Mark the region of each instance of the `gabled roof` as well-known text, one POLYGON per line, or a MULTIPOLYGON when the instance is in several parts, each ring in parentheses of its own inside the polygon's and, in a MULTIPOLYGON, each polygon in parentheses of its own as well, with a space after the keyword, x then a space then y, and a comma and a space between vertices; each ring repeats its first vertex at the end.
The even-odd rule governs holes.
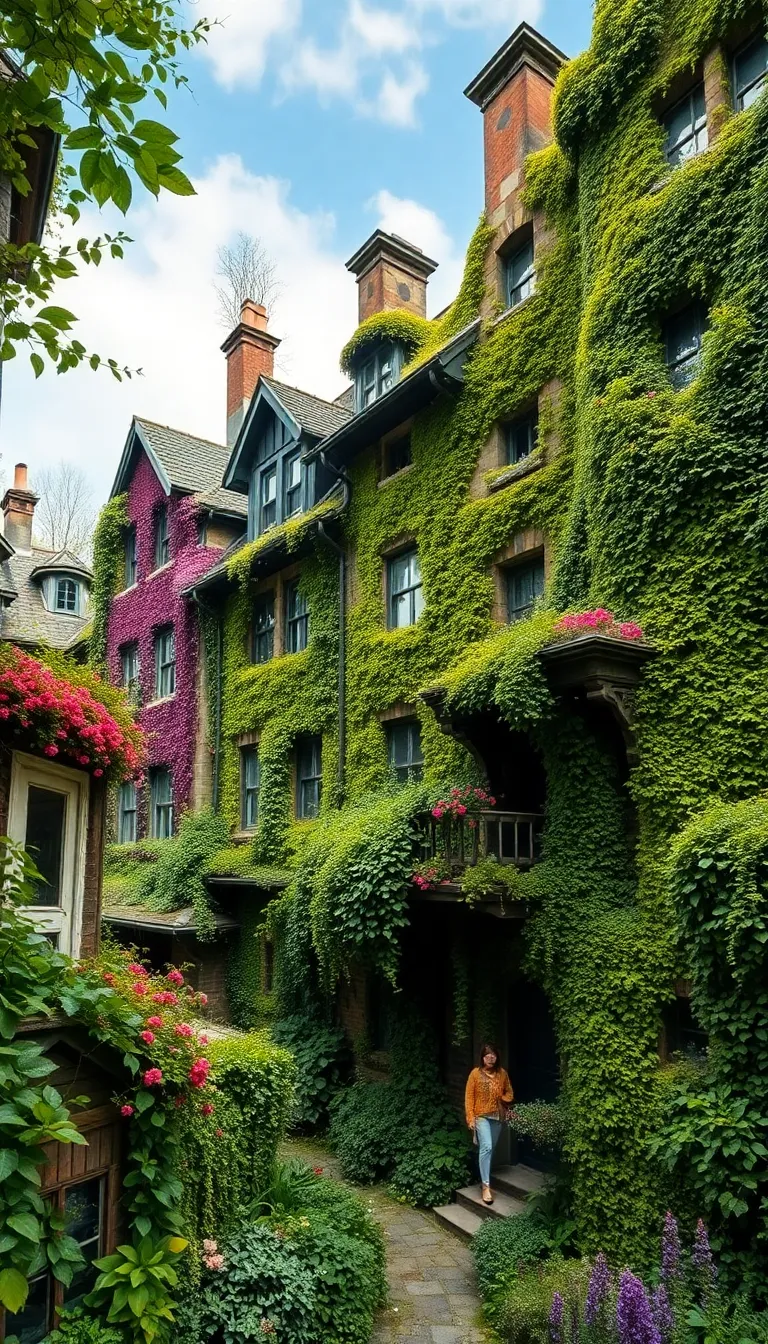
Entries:
POLYGON ((201 502, 215 511, 245 517, 247 510, 246 503, 239 494, 222 489, 222 478, 229 456, 228 450, 224 445, 138 417, 134 416, 109 498, 122 493, 128 488, 138 454, 144 449, 166 493, 174 489, 182 493, 202 496, 201 502))
POLYGON ((58 573, 63 572, 82 575, 90 580, 94 577, 92 570, 81 560, 69 550, 63 549, 55 553, 43 552, 35 552, 44 557, 30 572, 30 578, 35 579, 47 573, 58 573))
POLYGON ((351 410, 335 402, 331 402, 269 377, 261 375, 231 454, 223 479, 224 486, 235 487, 238 483, 241 490, 247 489, 245 463, 248 443, 255 420, 266 404, 285 424, 296 441, 304 434, 315 440, 324 439, 343 426, 351 418, 351 410))

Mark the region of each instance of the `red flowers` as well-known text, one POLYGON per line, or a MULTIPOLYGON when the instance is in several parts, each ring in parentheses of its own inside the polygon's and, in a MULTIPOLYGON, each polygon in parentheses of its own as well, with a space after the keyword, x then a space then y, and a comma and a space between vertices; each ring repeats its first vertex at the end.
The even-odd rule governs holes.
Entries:
POLYGON ((174 1028, 174 1032, 176 1036, 187 1038, 193 1036, 193 1030, 191 1026, 185 1023, 179 1023, 174 1028))
POLYGON ((144 966, 138 963, 130 963, 127 968, 127 972, 136 976, 145 978, 148 977, 148 972, 144 966))
POLYGON ((213 1114, 215 1108, 212 1103, 205 1103, 201 1108, 201 1112, 203 1116, 208 1117, 213 1114))
POLYGON ((208 1002, 208 996, 204 992, 200 992, 197 997, 199 1003, 203 1006, 207 1006, 208 1002))
POLYGON ((613 612, 600 608, 576 614, 566 614, 555 624, 554 631, 555 635, 579 635, 593 631, 613 637, 628 640, 638 640, 643 638, 643 632, 640 626, 633 622, 617 622, 613 612))
POLYGON ((155 1067, 146 1070, 143 1076, 143 1082, 146 1087, 150 1087, 161 1084, 163 1076, 161 1069, 155 1067))
POLYGON ((168 973, 167 978, 169 982, 177 986, 180 986, 184 984, 184 978, 180 971, 173 969, 168 973))
POLYGON ((159 991, 152 996, 154 1002, 162 1005, 171 1006, 178 1004, 178 998, 172 991, 159 991))
POLYGON ((140 1033, 140 1039, 149 1045, 153 1044, 156 1039, 154 1033, 150 1030, 145 1030, 140 1033))
MULTIPOLYGON (((0 717, 17 721, 19 726, 32 729, 37 745, 47 757, 53 758, 62 753, 82 765, 94 765, 102 774, 108 767, 117 779, 130 778, 142 765, 144 749, 143 737, 126 710, 123 723, 114 716, 88 687, 57 676, 49 667, 8 644, 0 654, 0 693, 4 697, 0 717)), ((84 680, 88 675, 83 671, 80 675, 84 680)))
POLYGON ((154 1015, 147 1018, 147 1026, 154 1028, 163 1028, 163 1020, 161 1016, 154 1015))
POLYGON ((191 1084, 196 1088, 201 1088, 205 1086, 207 1082, 209 1072, 211 1067, 209 1061, 203 1058, 198 1058, 193 1064, 189 1072, 188 1077, 191 1084))
POLYGON ((142 996, 147 993, 147 987, 144 983, 140 982, 136 982, 132 985, 132 989, 135 994, 142 996))
POLYGON ((482 788, 469 786, 464 788, 453 787, 447 799, 440 799, 432 809, 432 816, 437 820, 441 820, 446 817, 462 818, 469 813, 477 814, 485 808, 493 808, 497 800, 482 788))
POLYGON ((102 976, 103 981, 110 985, 114 985, 116 978, 114 974, 110 972, 105 972, 102 976))
POLYGON ((134 1107, 129 1104, 125 1104, 120 1107, 120 1114, 124 1117, 129 1117, 134 1114, 134 1107))

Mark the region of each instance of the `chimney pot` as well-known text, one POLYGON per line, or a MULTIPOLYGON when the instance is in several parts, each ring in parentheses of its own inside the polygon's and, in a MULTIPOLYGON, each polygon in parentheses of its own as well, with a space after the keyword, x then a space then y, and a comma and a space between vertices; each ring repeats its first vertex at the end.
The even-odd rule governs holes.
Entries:
POLYGON ((281 340, 267 332, 268 318, 265 307, 247 298, 241 306, 240 321, 221 347, 227 358, 227 446, 232 447, 236 440, 252 397, 261 376, 272 377, 274 365, 274 353, 281 340))
POLYGON ((27 464, 23 463, 16 463, 14 470, 14 489, 28 490, 28 471, 27 464))
POLYGON ((4 535, 17 552, 30 553, 32 546, 32 531, 34 510, 39 498, 28 488, 28 473, 26 463, 17 463, 14 469, 14 484, 6 491, 2 501, 2 507, 4 519, 4 535))
POLYGON ((426 317, 426 285, 438 263, 427 257, 421 249, 396 235, 376 230, 345 265, 357 277, 358 291, 359 323, 382 310, 402 309, 426 317))

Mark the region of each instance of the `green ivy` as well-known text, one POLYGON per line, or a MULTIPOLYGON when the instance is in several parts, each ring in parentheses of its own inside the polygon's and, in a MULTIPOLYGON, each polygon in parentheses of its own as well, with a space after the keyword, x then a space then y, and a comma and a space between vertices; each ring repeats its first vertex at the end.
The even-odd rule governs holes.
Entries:
POLYGON ((123 494, 111 499, 101 510, 94 534, 93 547, 93 571, 94 575, 90 598, 92 617, 92 630, 89 643, 89 659, 91 666, 104 673, 106 669, 109 613, 112 600, 122 585, 125 548, 125 532, 129 522, 127 507, 127 495, 123 494))

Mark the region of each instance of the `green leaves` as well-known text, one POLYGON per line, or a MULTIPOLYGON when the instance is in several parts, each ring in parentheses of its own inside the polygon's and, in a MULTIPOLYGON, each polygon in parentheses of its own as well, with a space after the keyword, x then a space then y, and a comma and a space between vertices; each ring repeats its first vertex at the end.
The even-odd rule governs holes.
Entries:
POLYGON ((0 1302, 10 1313, 17 1313, 22 1307, 26 1301, 28 1293, 28 1285, 24 1275, 14 1268, 6 1268, 0 1271, 0 1302))

